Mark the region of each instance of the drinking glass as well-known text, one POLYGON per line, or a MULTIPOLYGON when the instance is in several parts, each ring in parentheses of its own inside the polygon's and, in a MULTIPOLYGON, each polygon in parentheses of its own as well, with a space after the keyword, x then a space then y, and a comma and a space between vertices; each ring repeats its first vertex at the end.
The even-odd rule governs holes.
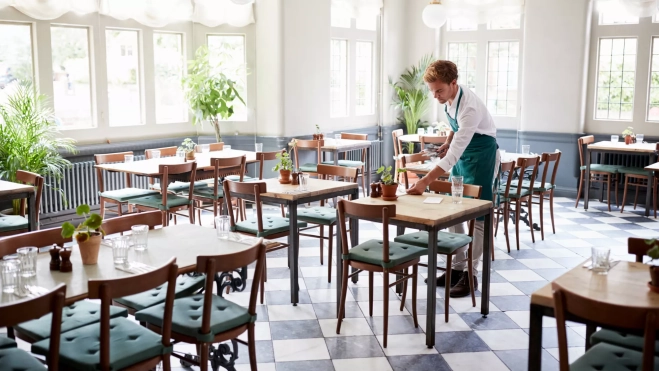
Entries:
POLYGON ((17 258, 13 258, 11 259, 5 259, 0 262, 0 271, 2 279, 2 292, 7 293, 13 293, 17 288, 19 278, 20 264, 17 258))
POLYGON ((208 144, 202 144, 201 147, 201 152, 204 153, 208 153, 210 150, 210 145, 208 144))
POLYGON ((521 146, 522 152, 522 154, 525 155, 529 155, 530 151, 530 145, 523 145, 521 146))
POLYGON ((644 138, 644 134, 636 134, 636 137, 637 143, 643 143, 644 138))
POLYGON ((611 135, 611 142, 617 143, 619 140, 619 136, 617 135, 611 135))
POLYGON ((341 134, 335 134, 334 137, 335 140, 338 141, 342 139, 341 134))
POLYGON ((302 191, 306 191, 308 190, 308 186, 309 174, 307 173, 300 173, 299 176, 299 190, 302 191))
POLYGON ((451 179, 453 188, 454 187, 458 187, 462 188, 463 186, 463 176, 452 176, 451 179))
POLYGON ((499 150, 500 154, 500 157, 503 162, 503 160, 506 154, 506 150, 502 149, 499 150))
POLYGON ((150 152, 152 153, 151 154, 152 158, 156 159, 160 158, 161 154, 162 153, 158 150, 154 150, 150 152))
POLYGON ((176 154, 177 158, 182 159, 186 158, 185 157, 185 151, 181 150, 177 150, 176 154))
POLYGON ((17 249, 18 259, 20 266, 20 272, 21 276, 26 277, 31 277, 36 276, 36 260, 38 251, 38 247, 24 247, 17 249))
POLYGON ((231 150, 231 145, 224 145, 223 148, 225 150, 231 150))
POLYGON ((463 186, 453 186, 451 196, 452 194, 452 200, 453 204, 460 204, 462 203, 463 193, 463 186))
POLYGON ((228 215, 220 215, 215 218, 217 238, 220 239, 226 239, 229 237, 230 227, 230 219, 228 215))
POLYGON ((422 135, 426 134, 425 133, 425 132, 424 128, 418 128, 417 130, 417 134, 422 135))
POLYGON ((263 143, 255 143, 255 152, 263 152, 263 143))
POLYGON ((147 225, 135 225, 131 227, 132 235, 132 241, 136 251, 143 251, 147 249, 148 234, 149 226, 147 225))
POLYGON ((113 239, 112 240, 113 261, 115 266, 122 266, 127 264, 128 260, 128 251, 129 251, 132 239, 128 234, 124 236, 120 236, 113 239))
POLYGON ((132 155, 124 155, 124 162, 128 163, 129 162, 133 162, 134 158, 134 156, 132 155))
POLYGON ((610 254, 610 248, 598 248, 594 247, 590 250, 592 251, 591 263, 592 261, 592 266, 591 270, 598 274, 606 275, 608 272, 610 266, 610 262, 609 258, 610 254))

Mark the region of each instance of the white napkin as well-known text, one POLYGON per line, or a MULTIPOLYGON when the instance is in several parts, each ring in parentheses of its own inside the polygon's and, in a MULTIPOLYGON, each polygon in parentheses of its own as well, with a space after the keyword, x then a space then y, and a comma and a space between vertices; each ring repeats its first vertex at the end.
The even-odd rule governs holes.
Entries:
POLYGON ((142 263, 136 262, 132 261, 134 262, 129 262, 125 265, 119 266, 115 265, 115 269, 121 270, 129 273, 136 274, 143 274, 155 270, 155 267, 150 266, 142 263))
POLYGON ((439 204, 441 203, 443 199, 439 197, 429 197, 424 200, 425 205, 426 204, 439 204))

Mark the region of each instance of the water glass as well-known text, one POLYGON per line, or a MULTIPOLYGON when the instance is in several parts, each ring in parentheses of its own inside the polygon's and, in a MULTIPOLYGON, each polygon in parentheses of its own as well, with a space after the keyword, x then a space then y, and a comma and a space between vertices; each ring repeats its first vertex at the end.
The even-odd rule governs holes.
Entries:
POLYGON ((255 152, 263 152, 263 143, 255 143, 255 152))
POLYGON ((523 156, 524 155, 529 155, 530 153, 530 145, 522 145, 521 147, 523 156))
POLYGON ((307 173, 300 173, 299 176, 299 190, 302 191, 306 191, 308 190, 308 186, 309 174, 307 173))
POLYGON ((463 176, 453 176, 451 177, 452 185, 453 187, 457 187, 462 188, 464 183, 463 182, 463 176))
POLYGON ((335 133, 334 138, 337 142, 342 139, 342 138, 341 134, 336 134, 335 133))
POLYGON ((611 135, 611 142, 617 143, 619 140, 619 136, 617 135, 611 135))
POLYGON ((463 193, 463 186, 454 186, 450 189, 452 190, 451 196, 452 194, 452 200, 453 204, 460 204, 462 203, 463 193))
POLYGON ((418 128, 417 130, 417 134, 422 135, 426 134, 425 133, 425 132, 424 128, 418 128))
POLYGON ((220 215, 216 217, 215 218, 216 230, 218 240, 219 239, 226 239, 229 237, 230 227, 230 217, 227 215, 220 215))
POLYGON ((160 158, 161 154, 162 153, 158 150, 155 150, 151 151, 151 158, 158 159, 160 158))
POLYGON ((135 225, 131 227, 132 235, 132 241, 136 251, 143 251, 147 249, 148 234, 149 226, 147 225, 135 225))
POLYGON ((224 145, 223 148, 225 150, 231 150, 231 145, 224 145))
POLYGON ((124 155, 124 162, 129 163, 129 162, 133 162, 134 158, 134 156, 132 155, 124 155))
POLYGON ((5 259, 0 262, 0 273, 2 280, 2 292, 7 293, 12 293, 16 290, 19 283, 19 278, 20 264, 17 258, 11 259, 5 259))
POLYGON ((182 159, 184 159, 186 154, 185 155, 185 151, 181 150, 177 150, 176 154, 177 158, 182 159))
POLYGON ((23 247, 18 249, 17 248, 18 259, 20 266, 20 273, 22 277, 31 277, 36 276, 36 266, 37 262, 36 260, 38 251, 38 247, 23 247))
POLYGON ((594 247, 590 250, 592 251, 591 263, 592 261, 592 266, 591 270, 596 273, 604 275, 607 274, 610 266, 610 262, 609 258, 610 254, 610 248, 598 248, 594 247))
POLYGON ((112 239, 112 247, 114 266, 122 266, 127 264, 128 260, 128 253, 132 240, 131 236, 127 235, 112 239))
POLYGON ((201 147, 201 152, 204 153, 208 153, 210 150, 210 145, 208 144, 204 144, 200 145, 201 147))
POLYGON ((644 138, 644 134, 636 134, 636 137, 637 143, 643 143, 644 138))

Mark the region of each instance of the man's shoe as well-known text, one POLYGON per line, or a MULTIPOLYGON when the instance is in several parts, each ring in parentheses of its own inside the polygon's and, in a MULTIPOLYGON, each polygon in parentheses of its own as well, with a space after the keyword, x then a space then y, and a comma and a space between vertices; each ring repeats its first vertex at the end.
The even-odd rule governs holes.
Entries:
MULTIPOLYGON (((467 272, 460 272, 461 276, 458 283, 450 289, 450 297, 455 298, 461 297, 465 297, 470 295, 470 290, 469 283, 468 279, 469 275, 467 272)), ((476 290, 478 284, 477 277, 474 277, 474 290, 476 290)))
MULTIPOLYGON (((451 287, 455 286, 459 281, 462 275, 462 272, 454 270, 452 270, 451 275, 451 287)), ((436 278, 436 285, 439 287, 444 287, 445 285, 445 278, 446 274, 445 273, 436 278)), ((425 281, 426 285, 427 283, 427 277, 425 281)))

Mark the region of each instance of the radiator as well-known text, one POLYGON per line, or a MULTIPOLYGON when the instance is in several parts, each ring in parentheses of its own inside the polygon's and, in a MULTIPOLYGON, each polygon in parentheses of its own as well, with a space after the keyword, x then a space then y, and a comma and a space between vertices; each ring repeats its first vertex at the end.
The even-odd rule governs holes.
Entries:
MULTIPOLYGON (((381 166, 383 162, 382 153, 382 141, 371 141, 370 153, 370 157, 371 161, 370 168, 372 173, 375 173, 377 169, 381 166)), ((345 154, 345 159, 353 161, 362 161, 362 149, 358 150, 348 151, 345 154)))
POLYGON ((592 163, 598 163, 610 165, 615 165, 629 167, 637 167, 641 168, 645 167, 649 165, 649 155, 647 154, 640 155, 630 154, 607 153, 603 154, 598 154, 593 157, 592 163), (600 160, 599 162, 595 160, 600 160))

